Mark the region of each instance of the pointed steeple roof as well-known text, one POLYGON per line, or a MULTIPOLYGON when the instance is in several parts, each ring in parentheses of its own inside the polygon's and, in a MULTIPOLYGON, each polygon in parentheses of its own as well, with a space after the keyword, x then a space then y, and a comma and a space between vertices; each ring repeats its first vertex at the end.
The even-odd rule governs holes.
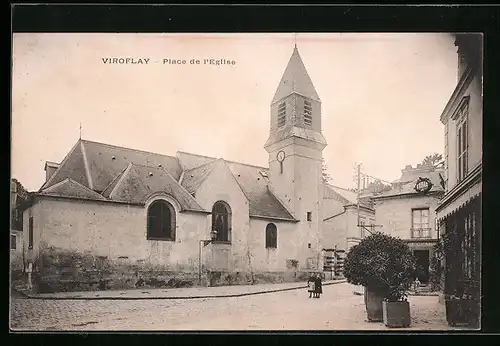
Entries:
POLYGON ((317 101, 321 101, 319 97, 307 72, 307 71, 298 51, 297 46, 295 46, 292 55, 284 72, 282 78, 272 101, 272 104, 289 95, 295 92, 317 101))

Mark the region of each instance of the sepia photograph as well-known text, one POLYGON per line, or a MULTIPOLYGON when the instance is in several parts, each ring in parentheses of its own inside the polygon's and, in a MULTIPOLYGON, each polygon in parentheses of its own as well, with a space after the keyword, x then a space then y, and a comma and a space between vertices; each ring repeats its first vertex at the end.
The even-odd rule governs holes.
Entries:
POLYGON ((74 33, 23 33, 12 35, 10 283, 10 332, 168 331, 460 331, 481 329, 481 286, 483 74, 483 35, 476 33, 74 33))

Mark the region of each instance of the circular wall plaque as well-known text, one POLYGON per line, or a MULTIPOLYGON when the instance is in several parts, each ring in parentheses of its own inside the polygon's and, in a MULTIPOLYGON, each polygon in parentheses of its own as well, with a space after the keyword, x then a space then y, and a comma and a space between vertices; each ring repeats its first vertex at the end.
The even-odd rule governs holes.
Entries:
POLYGON ((414 188, 417 192, 426 193, 430 191, 433 185, 429 178, 425 178, 419 177, 416 183, 414 188))

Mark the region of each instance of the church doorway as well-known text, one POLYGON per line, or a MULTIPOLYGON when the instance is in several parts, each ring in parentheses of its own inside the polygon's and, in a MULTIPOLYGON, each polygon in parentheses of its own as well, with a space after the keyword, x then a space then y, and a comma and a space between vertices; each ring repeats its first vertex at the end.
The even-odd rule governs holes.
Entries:
POLYGON ((430 252, 429 250, 414 250, 413 253, 416 258, 417 272, 417 276, 419 280, 422 284, 426 284, 429 282, 429 278, 430 252))

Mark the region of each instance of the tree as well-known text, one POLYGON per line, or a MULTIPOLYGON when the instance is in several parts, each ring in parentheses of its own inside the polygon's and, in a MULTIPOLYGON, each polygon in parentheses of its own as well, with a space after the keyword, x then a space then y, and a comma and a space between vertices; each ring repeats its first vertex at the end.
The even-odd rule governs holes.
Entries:
POLYGON ((354 285, 362 285, 372 292, 376 292, 383 298, 393 301, 402 300, 414 280, 416 267, 416 260, 406 242, 398 238, 379 232, 377 232, 361 240, 361 242, 353 246, 348 253, 344 263, 344 275, 348 282, 354 285))
POLYGON ((18 230, 22 230, 22 212, 19 212, 18 208, 24 203, 28 201, 29 193, 17 179, 13 178, 11 181, 11 183, 15 189, 15 193, 11 196, 12 200, 11 211, 11 222, 12 228, 18 230))
POLYGON ((425 157, 422 162, 422 165, 428 166, 439 167, 443 165, 444 165, 444 161, 442 157, 442 154, 435 153, 425 157))
POLYGON ((322 158, 322 178, 324 183, 330 183, 332 179, 328 172, 328 169, 326 164, 324 158, 322 158))

